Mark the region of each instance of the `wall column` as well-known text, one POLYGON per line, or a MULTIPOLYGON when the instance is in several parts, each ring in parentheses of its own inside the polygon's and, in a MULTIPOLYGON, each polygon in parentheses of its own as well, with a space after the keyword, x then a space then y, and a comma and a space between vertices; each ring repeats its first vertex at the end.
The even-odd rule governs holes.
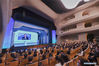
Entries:
MULTIPOLYGON (((78 40, 81 41, 87 41, 87 33, 82 33, 78 34, 78 40)), ((77 25, 77 29, 81 29, 86 27, 84 25, 86 24, 83 22, 78 24, 77 25)))
POLYGON ((0 48, 2 48, 3 41, 6 30, 8 24, 12 13, 11 4, 10 0, 1 0, 0 3, 0 8, 1 6, 0 13, 1 11, 0 15, 1 14, 0 20, 1 18, 2 30, 0 33, 0 48))
POLYGON ((58 34, 57 38, 57 42, 55 43, 60 44, 61 42, 61 38, 58 34))
POLYGON ((78 40, 81 41, 87 41, 87 33, 82 33, 78 35, 78 40))

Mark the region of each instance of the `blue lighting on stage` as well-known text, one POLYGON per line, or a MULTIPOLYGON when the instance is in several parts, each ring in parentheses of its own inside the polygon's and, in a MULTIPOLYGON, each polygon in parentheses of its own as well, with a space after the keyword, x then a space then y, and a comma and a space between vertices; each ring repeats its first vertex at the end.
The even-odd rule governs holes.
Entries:
POLYGON ((11 45, 12 36, 13 32, 14 20, 15 19, 11 18, 7 26, 6 31, 3 42, 2 47, 2 49, 10 48, 12 44, 11 45))
MULTIPOLYGON (((10 20, 6 28, 6 30, 3 41, 2 48, 3 49, 7 49, 12 47, 13 46, 17 47, 20 46, 28 46, 33 45, 44 44, 48 44, 49 42, 48 29, 46 28, 35 25, 30 24, 18 21, 14 21, 13 17, 12 19, 11 17, 10 20)), ((52 43, 56 43, 56 31, 54 30, 52 30, 52 43)))
POLYGON ((54 30, 52 30, 52 43, 56 43, 56 31, 54 30))

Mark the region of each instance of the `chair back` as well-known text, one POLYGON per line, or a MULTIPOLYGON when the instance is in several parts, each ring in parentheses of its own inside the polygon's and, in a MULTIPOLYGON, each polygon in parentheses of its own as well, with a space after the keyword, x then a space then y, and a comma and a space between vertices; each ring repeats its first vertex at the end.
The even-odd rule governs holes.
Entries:
POLYGON ((7 62, 7 64, 5 65, 10 66, 18 66, 18 61, 14 61, 12 62, 7 62))
POLYGON ((38 61, 38 56, 35 57, 34 56, 32 62, 34 62, 38 61))
POLYGON ((48 58, 50 59, 49 62, 50 65, 54 65, 58 63, 57 62, 55 58, 56 57, 50 57, 52 58, 48 58))
POLYGON ((5 66, 5 63, 0 63, 0 66, 5 66))
POLYGON ((99 65, 99 57, 97 57, 97 62, 99 65))
POLYGON ((28 59, 24 59, 20 62, 19 66, 23 66, 27 64, 28 63, 28 59))
POLYGON ((38 66, 38 62, 36 62, 32 64, 28 64, 25 66, 38 66))
POLYGON ((49 64, 48 63, 48 59, 44 59, 46 60, 39 61, 41 62, 43 66, 48 66, 49 64))
POLYGON ((10 58, 8 58, 4 61, 8 62, 11 62, 13 59, 11 56, 10 58))

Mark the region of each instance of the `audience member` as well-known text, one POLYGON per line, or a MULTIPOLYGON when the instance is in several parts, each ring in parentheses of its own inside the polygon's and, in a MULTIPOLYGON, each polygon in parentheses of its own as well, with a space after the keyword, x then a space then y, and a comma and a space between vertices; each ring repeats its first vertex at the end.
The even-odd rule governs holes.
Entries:
POLYGON ((33 62, 32 61, 33 57, 31 56, 29 56, 28 59, 28 64, 32 64, 33 62))
POLYGON ((2 59, 0 57, 0 63, 2 63, 2 59))

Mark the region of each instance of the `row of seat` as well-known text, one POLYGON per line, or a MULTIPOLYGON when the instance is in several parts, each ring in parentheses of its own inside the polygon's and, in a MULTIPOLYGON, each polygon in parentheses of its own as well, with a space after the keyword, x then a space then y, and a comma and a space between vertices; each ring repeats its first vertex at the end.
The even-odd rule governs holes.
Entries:
MULTIPOLYGON (((64 64, 64 66, 77 66, 77 61, 78 63, 79 58, 83 57, 83 56, 84 55, 79 55, 76 57, 64 64)), ((85 50, 84 51, 85 54, 88 53, 89 53, 90 49, 88 45, 88 48, 85 50)), ((82 46, 78 47, 81 48, 81 47, 82 46)), ((86 57, 85 55, 84 58, 85 57, 86 57)))
MULTIPOLYGON (((37 57, 33 57, 33 60, 34 64, 33 62, 34 66, 37 66, 35 65, 39 66, 37 65, 41 63, 47 66, 47 65, 54 66, 57 62, 55 58, 55 56, 58 50, 59 52, 60 49, 55 49, 54 53, 52 54, 55 55, 51 58, 47 57, 47 59, 38 61, 38 54, 37 57)), ((5 61, 0 65, 2 66, 3 64, 7 66, 12 66, 10 65, 18 66, 22 66, 23 64, 23 66, 27 64, 28 62, 28 60, 25 60, 24 62, 24 60, 20 62, 20 61, 23 57, 24 56, 20 56, 18 61, 10 62, 12 61, 9 61, 13 59, 9 56, 11 54, 6 54, 8 55, 5 55, 1 58, 6 58, 7 57, 6 61, 5 61), (5 62, 7 63, 4 63, 5 62)), ((78 50, 83 46, 81 46, 77 48, 70 52, 73 54, 73 53, 77 54, 78 50)), ((67 55, 71 58, 71 56, 72 56, 72 59, 75 55, 67 55)), ((67 51, 67 48, 66 48, 62 51, 65 52, 67 51)), ((42 51, 45 52, 45 50, 42 51)), ((32 65, 31 63, 30 65, 32 65)), ((61 49, 61 50, 62 50, 63 49, 61 49)), ((48 55, 47 54, 47 56, 48 56, 48 55)))

